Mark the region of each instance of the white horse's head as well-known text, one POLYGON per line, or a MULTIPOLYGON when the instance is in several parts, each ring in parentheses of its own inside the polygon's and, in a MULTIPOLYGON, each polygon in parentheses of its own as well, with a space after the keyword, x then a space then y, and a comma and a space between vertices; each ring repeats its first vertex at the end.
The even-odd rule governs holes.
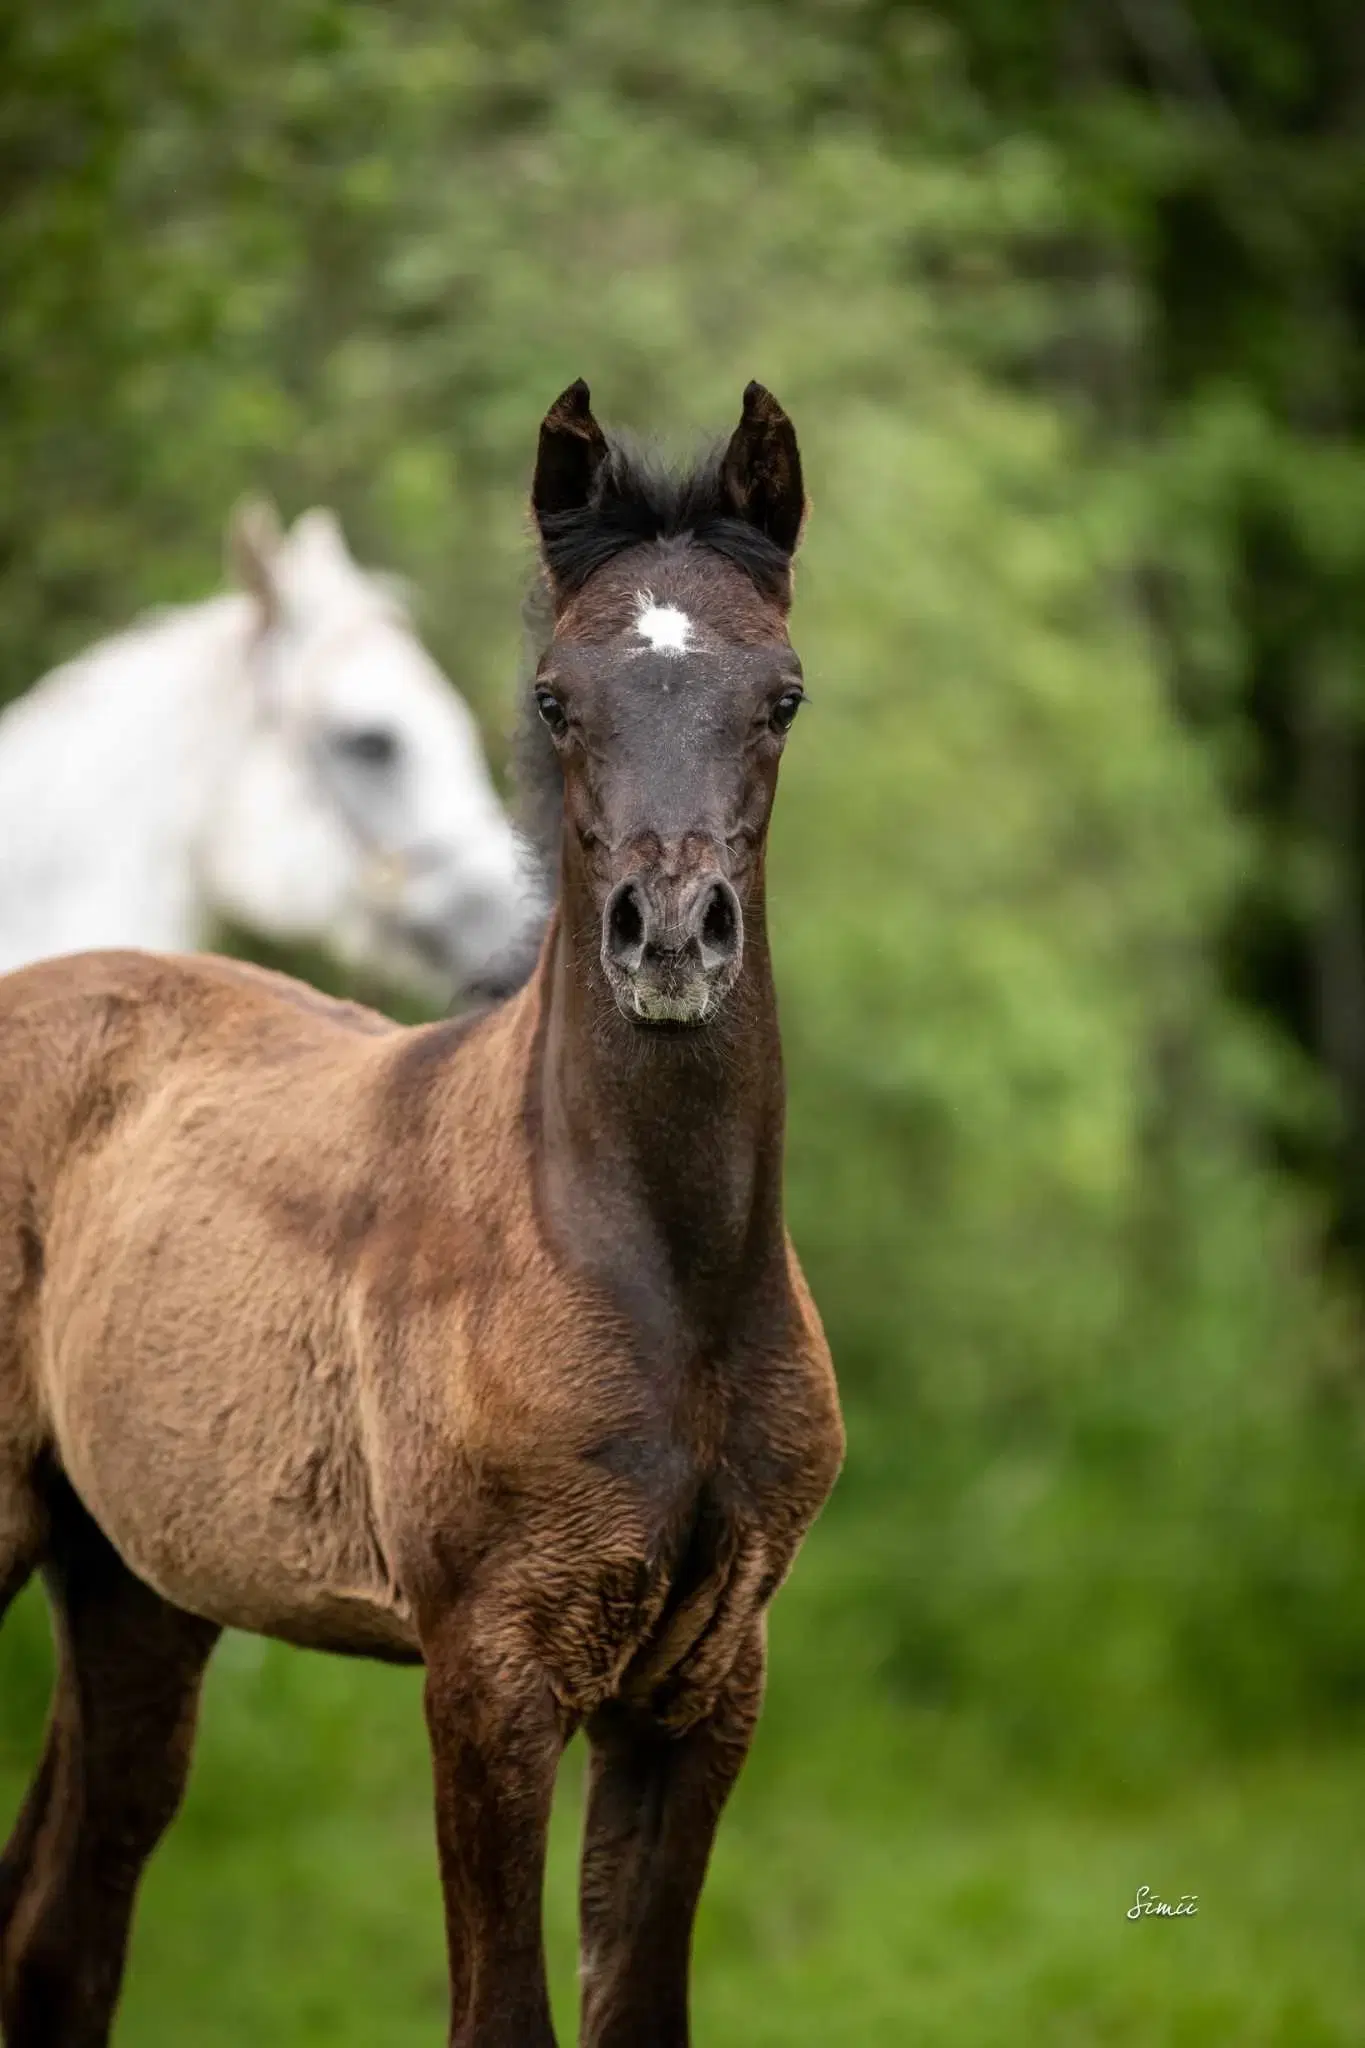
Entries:
POLYGON ((421 645, 394 586, 356 566, 333 514, 310 510, 285 535, 269 507, 253 504, 236 513, 228 536, 232 561, 258 612, 248 659, 251 705, 247 741, 236 768, 226 779, 205 848, 206 883, 223 913, 277 941, 325 939, 349 960, 399 974, 468 986, 492 979, 534 918, 535 907, 515 836, 494 791, 476 725, 467 707, 421 645))

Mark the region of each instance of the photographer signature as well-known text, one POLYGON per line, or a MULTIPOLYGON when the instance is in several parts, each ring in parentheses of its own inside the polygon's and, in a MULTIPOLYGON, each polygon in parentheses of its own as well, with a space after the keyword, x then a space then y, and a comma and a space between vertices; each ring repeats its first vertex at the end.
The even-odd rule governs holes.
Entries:
POLYGON ((1184 1917, 1193 1916, 1198 1913, 1197 1894, 1182 1894, 1179 1902, 1173 1905, 1154 1894, 1149 1886, 1143 1885, 1138 1888, 1135 1903, 1127 1909, 1126 1917, 1130 1920, 1152 1915, 1163 1917, 1184 1917))

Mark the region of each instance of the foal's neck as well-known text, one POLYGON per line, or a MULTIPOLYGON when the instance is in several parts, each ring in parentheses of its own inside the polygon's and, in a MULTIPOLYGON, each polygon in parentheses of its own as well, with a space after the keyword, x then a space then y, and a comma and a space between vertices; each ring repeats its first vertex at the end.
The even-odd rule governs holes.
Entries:
POLYGON ((597 931, 578 932, 568 905, 558 912, 541 960, 543 1020, 539 1060, 540 1144, 544 1187, 556 1232, 575 1259, 628 1297, 637 1316, 645 1295, 699 1333, 728 1316, 740 1291, 762 1278, 783 1255, 781 1180, 785 1103, 775 997, 761 892, 746 908, 744 967, 720 1017, 710 1025, 673 1031, 633 1024, 619 1013, 596 966, 597 931))

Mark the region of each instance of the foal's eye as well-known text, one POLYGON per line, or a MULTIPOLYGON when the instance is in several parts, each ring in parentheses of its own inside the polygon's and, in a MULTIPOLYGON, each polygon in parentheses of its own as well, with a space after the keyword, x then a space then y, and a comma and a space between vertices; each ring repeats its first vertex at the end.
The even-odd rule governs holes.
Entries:
POLYGON ((568 731, 568 720, 562 705, 550 690, 542 687, 536 690, 535 699, 539 716, 555 737, 561 737, 568 731))
POLYGON ((804 691, 797 686, 784 692, 775 702, 770 713, 770 723, 776 731, 784 733, 790 728, 805 697, 804 691))
POLYGON ((342 731, 334 735, 333 744, 336 752, 345 759, 369 768, 379 769, 392 766, 399 752, 399 742, 395 733, 383 727, 362 727, 342 731))

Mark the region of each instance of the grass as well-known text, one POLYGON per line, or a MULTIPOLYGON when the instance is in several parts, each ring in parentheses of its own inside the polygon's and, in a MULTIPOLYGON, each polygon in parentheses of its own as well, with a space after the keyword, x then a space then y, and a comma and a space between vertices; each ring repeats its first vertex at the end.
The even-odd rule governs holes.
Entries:
MULTIPOLYGON (((1360 1854, 1365 1751, 1322 1747, 1207 1768, 1129 1796, 1019 1782, 949 1723, 916 1725, 873 1699, 861 1716, 822 1713, 818 1664, 793 1682, 778 1631, 771 1713, 723 1828, 697 1936, 696 2005, 699 2048, 1019 2048, 1353 2048, 1365 2035, 1365 1859, 1360 1854), (1169 1898, 1197 1893, 1196 1918, 1129 1922, 1125 1913, 1143 1882, 1169 1898)), ((302 1655, 244 1638, 227 1639, 213 1669, 191 1797, 146 1883, 119 2035, 120 2048, 362 2048, 427 2048, 442 2037, 445 1980, 417 1675, 302 1655)), ((0 1821, 18 1804, 39 1713, 41 1606, 29 1595, 0 1638, 0 1821)), ((573 2039, 573 1897, 580 1759, 570 1753, 552 1846, 547 1923, 562 2038, 573 2039)))

